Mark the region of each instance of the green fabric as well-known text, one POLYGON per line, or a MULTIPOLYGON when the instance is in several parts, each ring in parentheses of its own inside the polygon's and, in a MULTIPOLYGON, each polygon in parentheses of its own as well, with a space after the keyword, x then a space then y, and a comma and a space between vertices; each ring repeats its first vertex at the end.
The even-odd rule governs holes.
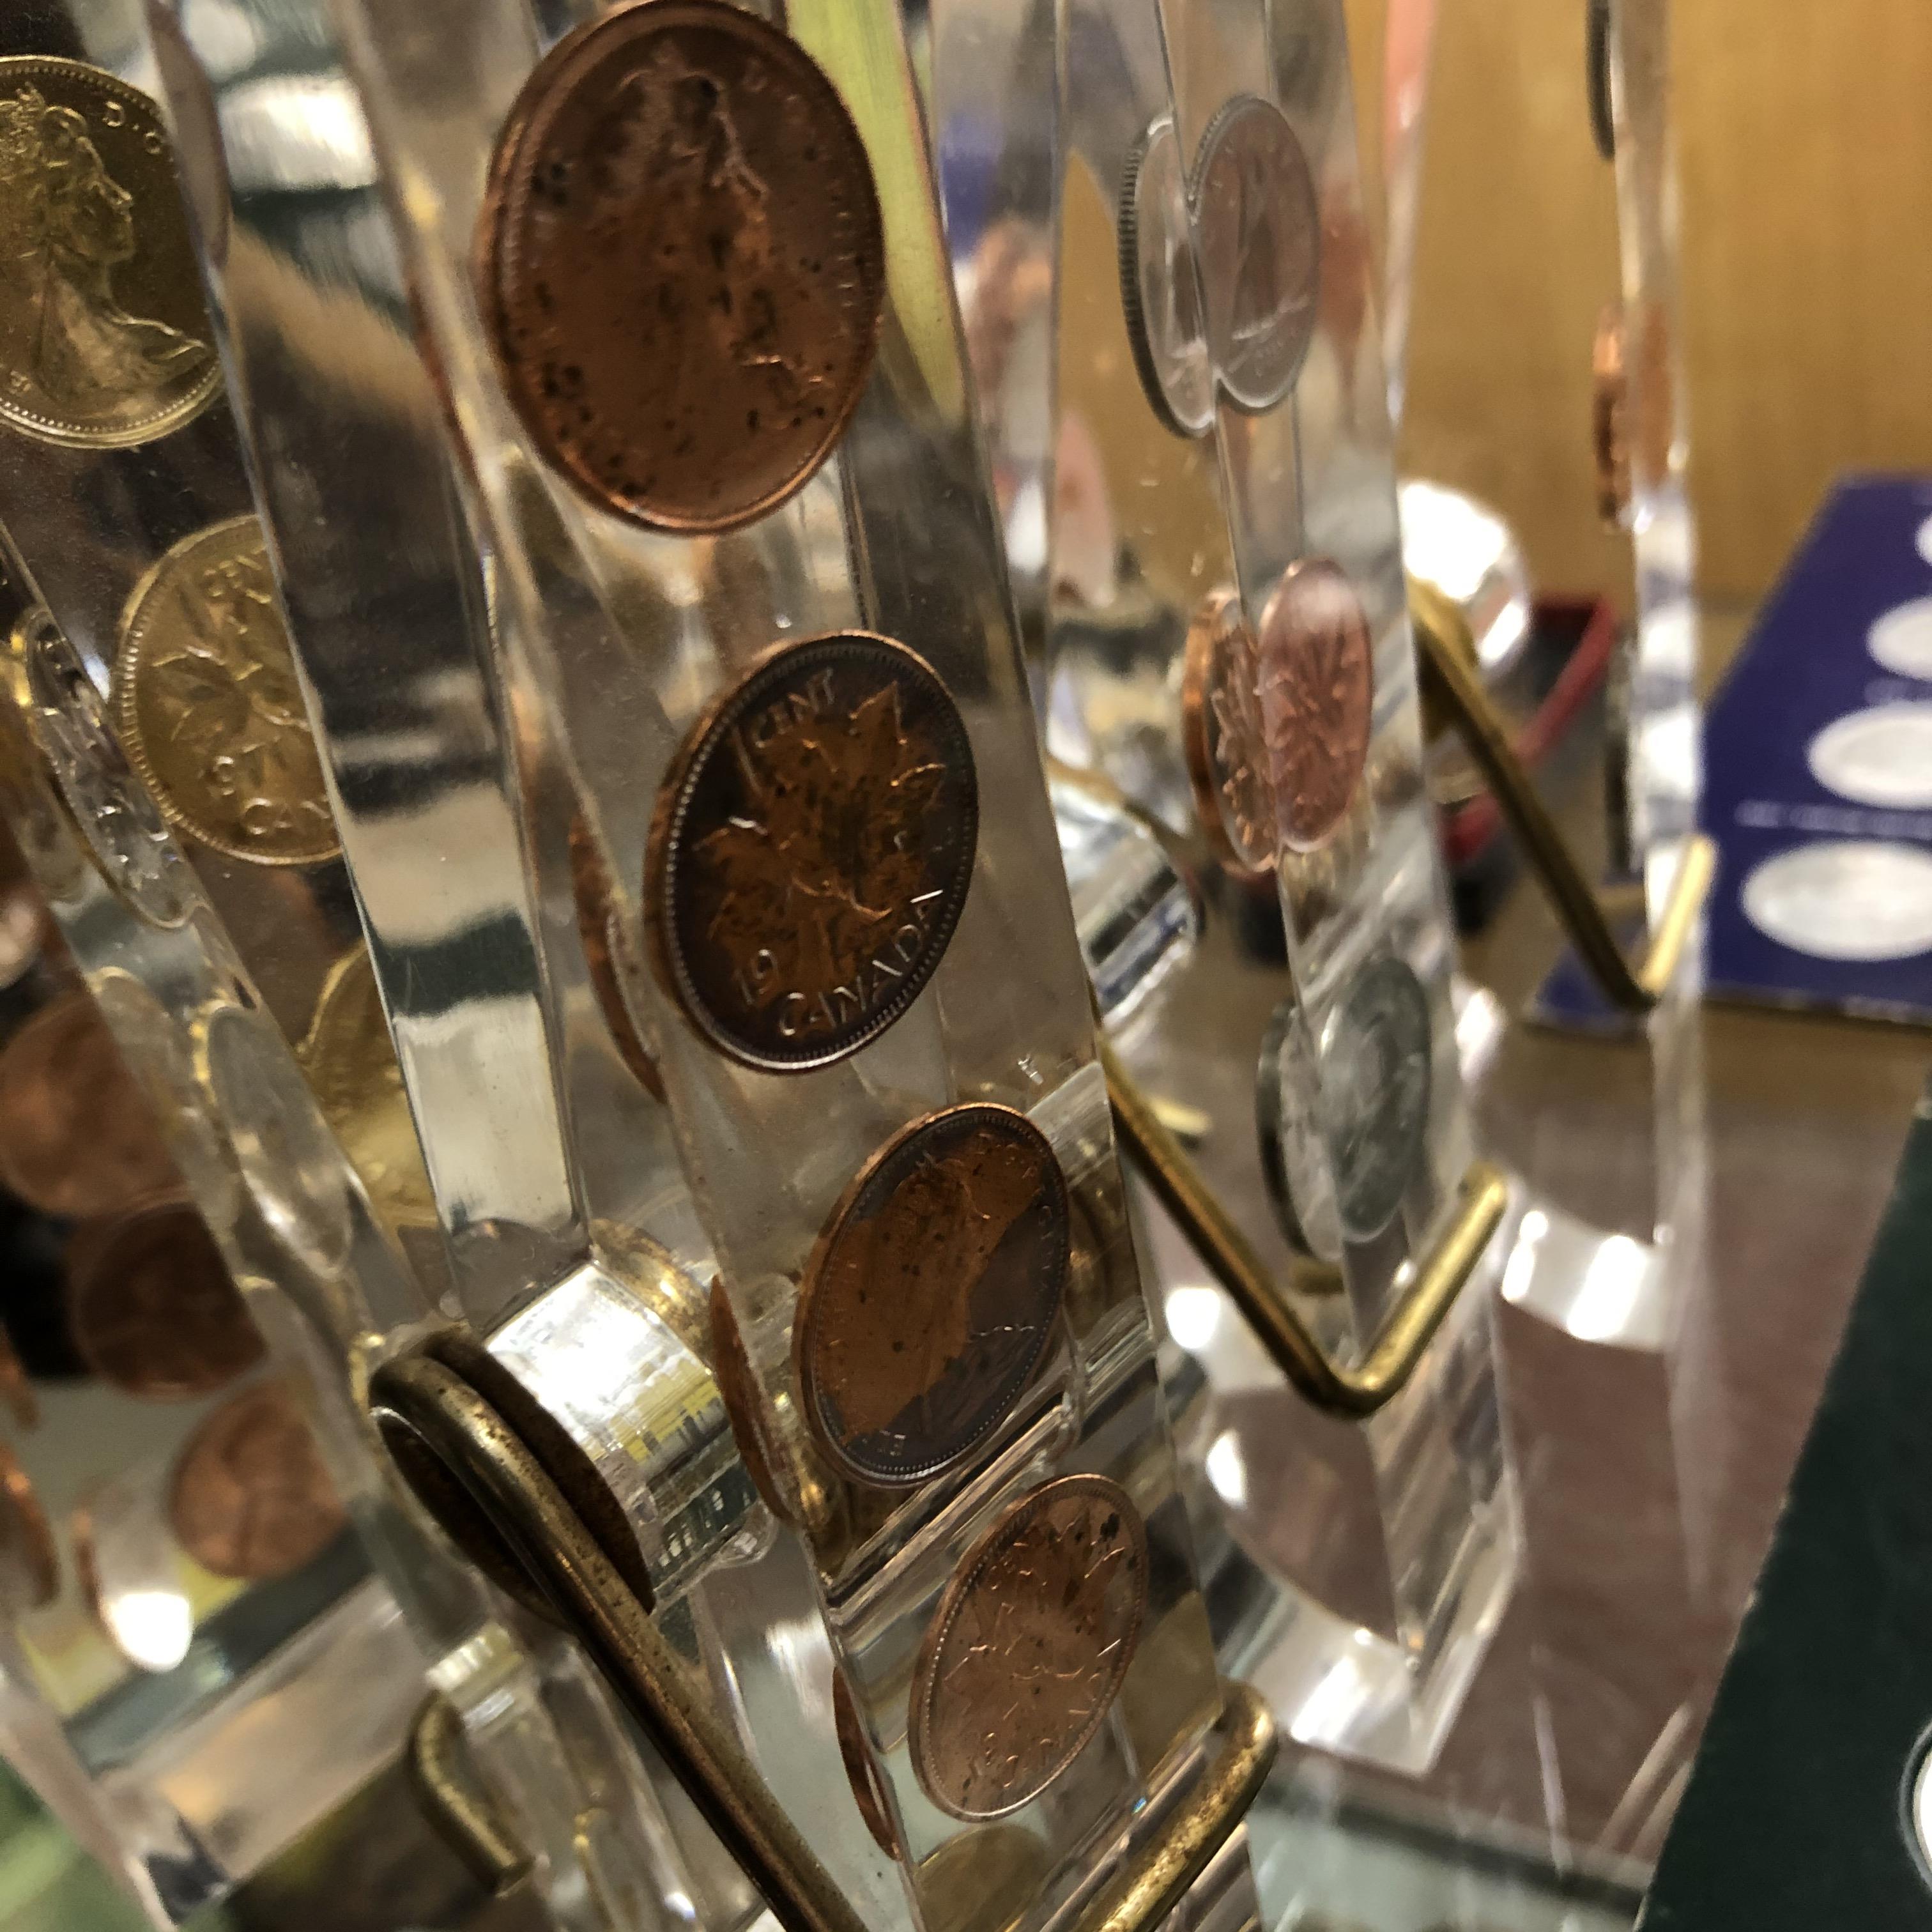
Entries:
POLYGON ((1652 1932, 1932 1932, 1932 1893, 1907 1837, 1904 1790, 1918 1741, 1932 1726, 1932 1124, 1922 1102, 1885 1218, 1792 1482, 1757 1590, 1719 1688, 1706 1736, 1640 1923, 1652 1932))

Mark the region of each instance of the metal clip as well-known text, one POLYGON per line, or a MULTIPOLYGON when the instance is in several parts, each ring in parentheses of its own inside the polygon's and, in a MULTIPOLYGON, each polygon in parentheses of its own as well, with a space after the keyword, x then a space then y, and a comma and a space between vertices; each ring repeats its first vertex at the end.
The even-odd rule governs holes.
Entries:
MULTIPOLYGON (((415 1452, 403 1466, 413 1473, 428 1460, 466 1496, 472 1510, 452 1528, 468 1551, 483 1524, 535 1583, 601 1671, 632 1718, 653 1744, 787 1932, 865 1932, 862 1922, 712 1711, 655 1626, 639 1597, 516 1429, 460 1374, 443 1362, 415 1355, 386 1363, 371 1378, 370 1406, 386 1441, 406 1440, 415 1452)), ((422 1498, 435 1514, 447 1490, 439 1484, 422 1498)))
POLYGON ((411 1728, 407 1759, 410 1775, 425 1813, 437 1832, 480 1884, 495 1898, 503 1898, 517 1888, 532 1869, 532 1861, 482 1787, 468 1758, 460 1714, 448 1697, 432 1691, 422 1704, 411 1728))
POLYGON ((1473 1162, 1460 1181, 1456 1211, 1426 1253, 1416 1262, 1408 1286, 1358 1366, 1336 1363, 1308 1329, 1195 1166, 1157 1117, 1153 1106, 1103 1036, 1100 1049, 1114 1118, 1125 1148, 1203 1261, 1235 1303, 1284 1376, 1312 1404, 1330 1412, 1360 1419, 1376 1412, 1406 1385, 1500 1222, 1508 1202, 1508 1184, 1500 1171, 1485 1162, 1473 1162))
POLYGON ((1716 871, 1716 850, 1707 835, 1695 833, 1684 844, 1668 898, 1640 962, 1627 960, 1600 904, 1522 766, 1473 668, 1474 646, 1466 620, 1453 602, 1425 583, 1409 580, 1409 611, 1422 650, 1421 660, 1472 758, 1482 772, 1537 874, 1574 950, 1606 999, 1622 1010, 1641 1014, 1654 1010, 1672 983, 1684 948, 1697 923, 1716 871))

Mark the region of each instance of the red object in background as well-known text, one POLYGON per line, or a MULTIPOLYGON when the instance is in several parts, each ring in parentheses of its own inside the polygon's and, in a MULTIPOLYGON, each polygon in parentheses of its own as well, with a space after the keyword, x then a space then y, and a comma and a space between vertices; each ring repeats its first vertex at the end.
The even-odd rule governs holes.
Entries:
MULTIPOLYGON (((1601 599, 1538 599, 1534 606, 1532 651, 1540 640, 1552 633, 1574 632, 1576 640, 1549 690, 1516 735, 1514 747, 1520 762, 1532 773, 1560 743, 1603 682, 1618 635, 1618 622, 1612 606, 1601 599)), ((1441 814, 1440 836, 1445 860, 1452 873, 1460 872, 1481 860, 1503 825, 1501 809, 1486 788, 1441 814)))

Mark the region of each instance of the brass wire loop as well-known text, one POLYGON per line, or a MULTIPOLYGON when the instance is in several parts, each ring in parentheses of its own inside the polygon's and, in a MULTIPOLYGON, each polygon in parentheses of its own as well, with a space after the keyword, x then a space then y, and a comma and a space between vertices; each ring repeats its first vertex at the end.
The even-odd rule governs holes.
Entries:
POLYGON ((386 1363, 371 1379, 371 1406, 385 1431, 404 1430, 461 1484, 556 1609, 788 1932, 865 1932, 862 1922, 714 1714, 630 1588, 515 1430, 462 1376, 441 1362, 415 1356, 386 1363))
POLYGON ((1411 578, 1408 599, 1424 668, 1473 761, 1482 772, 1536 873, 1575 951, 1606 999, 1622 1010, 1641 1015, 1655 1008, 1672 983, 1687 943, 1695 930, 1715 873, 1715 847, 1706 835, 1699 832, 1686 840, 1668 898, 1642 958, 1634 963, 1625 956, 1600 904, 1515 752, 1507 730, 1490 705, 1474 668, 1474 645, 1466 620, 1454 602, 1432 586, 1411 578))
POLYGON ((1331 1413, 1360 1419, 1383 1407, 1408 1382, 1502 1219, 1508 1201, 1508 1184, 1498 1168, 1481 1161, 1473 1162, 1461 1179, 1454 1214, 1427 1252, 1416 1260, 1400 1299, 1357 1366, 1340 1364, 1326 1353, 1225 1210, 1200 1172, 1158 1118, 1152 1104, 1103 1035, 1100 1047, 1113 1115, 1123 1144, 1194 1249, 1230 1296, 1286 1378, 1312 1404, 1331 1413))
POLYGON ((533 1862, 481 1784, 466 1750, 460 1715, 448 1697, 434 1691, 424 1701, 411 1727, 407 1755, 408 1772, 420 1802, 434 1827, 475 1878, 493 1897, 502 1898, 514 1890, 530 1874, 533 1862))

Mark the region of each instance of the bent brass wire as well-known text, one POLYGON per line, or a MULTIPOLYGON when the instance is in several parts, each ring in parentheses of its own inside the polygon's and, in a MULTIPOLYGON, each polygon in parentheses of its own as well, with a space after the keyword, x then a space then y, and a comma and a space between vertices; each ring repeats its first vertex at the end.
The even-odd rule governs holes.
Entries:
POLYGON ((371 1379, 370 1404, 386 1437, 404 1430, 459 1483, 546 1595, 788 1932, 864 1932, 862 1923, 717 1719, 615 1565, 512 1425, 462 1376, 442 1362, 416 1355, 384 1364, 371 1379))
POLYGON ((1694 833, 1684 844, 1668 898, 1640 962, 1627 959, 1600 904, 1514 751, 1508 733, 1488 700, 1475 668, 1474 645, 1466 620, 1453 601, 1430 584, 1411 578, 1408 605, 1428 681, 1526 852, 1574 950, 1606 999, 1622 1010, 1641 1015, 1655 1008, 1671 984, 1715 874, 1715 848, 1707 835, 1694 833))
POLYGON ((1220 1748, 1159 1832, 1134 1853, 1079 1914, 1072 1932, 1146 1932, 1161 1924, 1240 1824, 1261 1789, 1276 1756, 1278 1742, 1273 1714, 1259 1694, 1246 1683, 1222 1682, 1224 1714, 1220 1748))
POLYGON ((533 1862, 483 1790, 466 1754, 460 1715, 447 1696, 432 1691, 420 1708, 411 1729, 407 1757, 409 1774, 426 1814, 434 1828, 480 1884, 495 1898, 505 1898, 530 1875, 533 1862))
POLYGON ((1300 1286, 1294 1276, 1278 1286, 1193 1162, 1162 1124, 1151 1103, 1102 1036, 1100 1050, 1114 1119, 1126 1149, 1200 1257, 1226 1289, 1286 1378, 1314 1406, 1343 1416, 1364 1418, 1384 1406, 1408 1382, 1502 1218, 1508 1202, 1508 1184, 1500 1171, 1483 1162, 1473 1162, 1460 1180, 1455 1211, 1430 1250, 1416 1260, 1400 1299, 1358 1365, 1346 1366, 1331 1359, 1301 1319, 1284 1292, 1300 1286))

